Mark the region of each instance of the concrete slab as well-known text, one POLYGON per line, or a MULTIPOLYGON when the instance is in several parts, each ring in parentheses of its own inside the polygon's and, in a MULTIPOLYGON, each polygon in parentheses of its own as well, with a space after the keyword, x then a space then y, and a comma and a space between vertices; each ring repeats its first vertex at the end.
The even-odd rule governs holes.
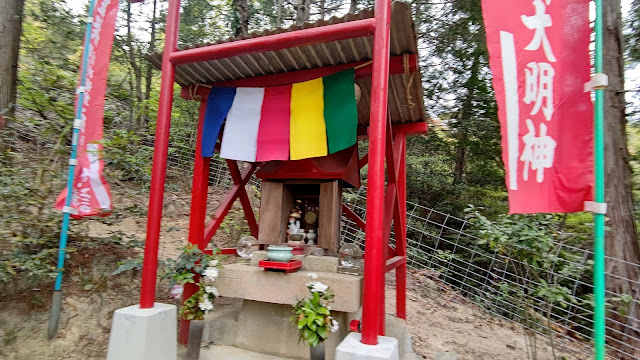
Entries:
POLYGON ((366 345, 361 342, 361 333, 350 333, 340 344, 336 349, 336 360, 399 360, 398 341, 397 339, 391 337, 379 336, 377 345, 366 345))
POLYGON ((278 357, 254 352, 229 346, 217 346, 215 345, 202 348, 200 354, 200 360, 290 360, 290 358, 278 357))
POLYGON ((107 353, 107 360, 175 360, 177 356, 177 311, 176 306, 167 304, 155 303, 153 308, 147 309, 140 309, 139 304, 116 310, 114 313, 110 336, 107 353))
MULTIPOLYGON (((308 276, 309 271, 300 271, 288 274, 277 272, 265 271, 261 268, 253 266, 240 264, 229 264, 220 270, 220 275, 216 281, 216 286, 221 296, 238 298, 271 303, 293 305, 299 299, 309 295, 305 284, 311 280, 308 276)), ((331 304, 332 310, 344 312, 356 312, 362 305, 362 293, 363 277, 350 275, 326 272, 316 272, 318 276, 317 280, 331 287, 335 294, 335 301, 331 304)))

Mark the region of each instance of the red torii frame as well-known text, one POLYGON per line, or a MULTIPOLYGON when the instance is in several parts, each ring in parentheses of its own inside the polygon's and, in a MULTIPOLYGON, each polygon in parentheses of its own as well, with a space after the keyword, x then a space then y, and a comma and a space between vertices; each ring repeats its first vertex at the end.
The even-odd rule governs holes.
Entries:
MULTIPOLYGON (((354 21, 213 45, 182 51, 177 50, 180 9, 180 0, 169 0, 166 29, 166 39, 162 65, 162 80, 159 103, 154 152, 140 301, 140 308, 153 308, 156 291, 158 248, 164 192, 175 69, 176 65, 230 57, 238 55, 372 35, 374 39, 373 63, 358 70, 357 77, 372 76, 370 118, 369 129, 363 129, 360 138, 369 138, 369 151, 359 162, 360 167, 368 164, 368 182, 366 223, 344 205, 343 212, 365 232, 365 268, 362 325, 362 343, 376 345, 378 335, 384 335, 385 272, 396 269, 396 312, 398 317, 406 319, 406 135, 426 133, 426 123, 392 125, 387 115, 388 78, 390 74, 404 71, 400 57, 389 58, 391 0, 376 0, 375 18, 354 21), (393 220, 396 240, 395 249, 388 245, 393 220), (385 158, 389 182, 385 188, 385 158)), ((239 199, 253 235, 257 236, 258 228, 245 186, 259 164, 251 164, 241 173, 236 161, 226 160, 234 185, 205 229, 206 207, 210 159, 201 157, 201 137, 208 89, 202 88, 197 91, 201 100, 195 156, 189 236, 189 242, 204 249, 215 233, 234 202, 239 199)), ((358 63, 225 82, 213 86, 265 86, 307 80, 358 65, 358 63)), ((411 71, 417 71, 417 57, 412 55, 409 62, 411 71)), ((181 326, 180 341, 186 342, 188 327, 181 326)), ((196 290, 194 285, 185 289, 185 298, 196 290)), ((183 95, 187 98, 191 91, 183 89, 183 95)))

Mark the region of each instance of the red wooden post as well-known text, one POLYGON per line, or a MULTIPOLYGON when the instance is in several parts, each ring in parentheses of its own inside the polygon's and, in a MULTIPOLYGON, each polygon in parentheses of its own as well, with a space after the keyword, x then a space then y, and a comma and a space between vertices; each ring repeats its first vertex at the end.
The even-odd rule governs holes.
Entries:
MULTIPOLYGON (((204 226, 206 214, 206 207, 208 187, 208 182, 210 170, 210 157, 202 157, 202 132, 206 108, 206 100, 202 100, 200 108, 198 126, 196 138, 195 154, 194 159, 194 170, 192 184, 191 208, 188 241, 192 244, 198 245, 200 249, 205 249, 201 244, 201 240, 204 235, 204 226)), ((189 331, 189 321, 180 319, 179 330, 179 342, 183 344, 187 344, 189 331)), ((189 283, 185 285, 182 298, 183 302, 190 297, 197 291, 198 287, 194 284, 189 283)))
POLYGON ((156 128, 148 214, 147 233, 145 245, 140 300, 140 308, 153 308, 156 289, 159 238, 161 223, 166 170, 173 94, 175 67, 169 60, 171 54, 176 51, 178 38, 180 11, 180 0, 169 0, 166 29, 166 36, 162 68, 162 79, 156 128))
POLYGON ((407 263, 406 258, 407 254, 406 249, 407 244, 406 235, 406 149, 406 134, 399 134, 402 144, 400 158, 400 163, 398 175, 397 185, 399 208, 400 232, 396 231, 396 252, 398 256, 402 256, 406 259, 396 269, 396 316, 406 320, 406 289, 407 263))
POLYGON ((383 257, 386 252, 384 245, 382 232, 384 220, 384 212, 385 173, 384 162, 385 154, 389 60, 390 22, 391 2, 387 0, 377 0, 375 7, 375 21, 376 27, 374 37, 373 69, 371 93, 369 140, 369 158, 366 223, 367 227, 365 239, 365 266, 364 293, 362 324, 362 343, 370 345, 376 345, 379 331, 380 318, 385 310, 380 308, 380 295, 383 291, 384 269, 385 265, 383 257))

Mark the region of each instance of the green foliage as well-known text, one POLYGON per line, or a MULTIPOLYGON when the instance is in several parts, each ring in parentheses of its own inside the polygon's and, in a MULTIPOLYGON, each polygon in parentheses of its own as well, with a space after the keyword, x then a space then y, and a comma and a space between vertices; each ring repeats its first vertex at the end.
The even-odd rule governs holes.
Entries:
POLYGON ((195 283, 195 274, 202 275, 207 267, 221 267, 219 262, 222 256, 218 255, 220 249, 213 249, 213 255, 207 254, 201 250, 194 244, 187 244, 183 249, 177 259, 167 258, 163 271, 162 278, 169 280, 169 288, 177 284, 183 285, 187 283, 195 283))
POLYGON ((110 175, 114 176, 122 180, 126 180, 146 184, 150 181, 151 162, 153 150, 151 146, 141 144, 141 139, 135 132, 122 129, 113 129, 104 141, 104 152, 102 157, 105 161, 105 165, 108 169, 112 170, 110 175))
MULTIPOLYGON (((583 279, 584 283, 589 283, 592 275, 591 262, 582 262, 583 253, 578 247, 589 243, 582 234, 566 231, 566 217, 551 214, 500 216, 491 222, 476 208, 470 206, 467 210, 467 218, 473 226, 473 231, 478 238, 477 245, 485 250, 505 257, 513 277, 502 282, 499 289, 503 295, 502 299, 513 306, 513 311, 521 313, 521 320, 530 328, 542 327, 551 332, 551 320, 563 315, 562 310, 573 304, 585 304, 583 300, 589 295, 591 288, 574 288, 576 279, 583 279)), ((590 324, 584 324, 586 329, 590 328, 590 324)))
POLYGON ((310 292, 311 297, 301 299, 297 301, 293 308, 295 315, 291 316, 290 321, 296 325, 299 333, 299 341, 305 340, 309 346, 313 347, 326 340, 331 332, 337 331, 338 324, 331 316, 330 308, 328 304, 333 300, 334 295, 332 290, 319 282, 311 282, 306 285, 310 292))
MULTIPOLYGON (((51 209, 51 203, 45 203, 45 199, 50 199, 52 189, 50 184, 40 184, 35 179, 38 171, 37 167, 29 166, 29 162, 19 154, 7 149, 0 153, 0 237, 4 240, 0 245, 0 282, 7 282, 15 277, 25 275, 34 281, 56 275, 52 260, 55 254, 59 231, 61 217, 51 209)), ((0 140, 5 141, 9 140, 5 135, 0 140)))

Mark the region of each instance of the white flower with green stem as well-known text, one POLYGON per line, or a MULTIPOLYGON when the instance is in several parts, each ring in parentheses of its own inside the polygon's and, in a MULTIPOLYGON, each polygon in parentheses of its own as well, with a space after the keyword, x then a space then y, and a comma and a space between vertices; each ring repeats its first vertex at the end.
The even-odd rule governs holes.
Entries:
MULTIPOLYGON (((310 281, 306 285, 310 292, 311 297, 301 299, 294 305, 293 309, 295 313, 290 320, 296 324, 299 332, 299 341, 304 340, 312 347, 316 346, 326 340, 331 332, 336 332, 339 328, 338 322, 331 317, 330 307, 328 305, 332 300, 334 296, 333 291, 326 285, 318 281, 310 281)), ((315 280, 318 274, 311 273, 307 275, 315 280)))

